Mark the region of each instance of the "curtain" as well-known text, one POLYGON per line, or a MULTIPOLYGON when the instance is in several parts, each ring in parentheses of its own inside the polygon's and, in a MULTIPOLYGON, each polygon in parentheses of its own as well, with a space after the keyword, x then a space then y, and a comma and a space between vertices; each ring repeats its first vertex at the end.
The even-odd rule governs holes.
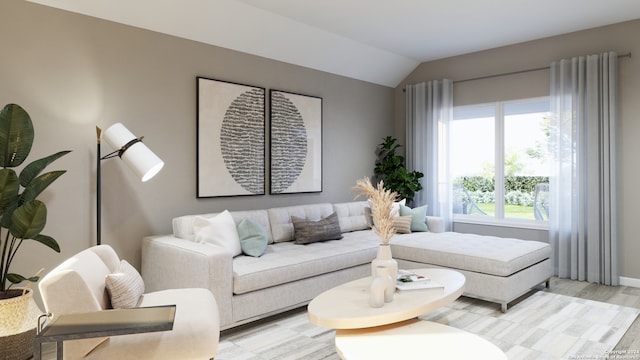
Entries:
POLYGON ((554 166, 550 180, 550 242, 554 251, 554 269, 559 277, 610 285, 618 285, 618 250, 616 204, 616 155, 617 54, 610 52, 598 55, 582 56, 553 62, 550 67, 551 73, 551 149, 554 154, 554 166))
POLYGON ((418 206, 427 205, 427 214, 435 216, 439 216, 444 219, 446 231, 450 231, 452 226, 451 184, 449 177, 449 124, 452 119, 453 107, 453 84, 451 80, 444 79, 425 82, 413 85, 407 85, 405 89, 406 103, 406 166, 409 171, 421 171, 425 176, 420 180, 424 190, 417 193, 414 198, 414 205, 418 206))

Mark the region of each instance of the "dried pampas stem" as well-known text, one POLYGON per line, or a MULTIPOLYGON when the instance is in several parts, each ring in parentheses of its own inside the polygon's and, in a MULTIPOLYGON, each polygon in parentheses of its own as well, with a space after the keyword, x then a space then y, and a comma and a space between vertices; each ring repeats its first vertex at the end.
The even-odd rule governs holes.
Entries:
POLYGON ((383 181, 379 182, 375 188, 372 184, 367 176, 365 178, 358 180, 353 190, 358 192, 356 199, 362 196, 368 196, 374 222, 371 226, 374 231, 381 239, 382 244, 387 245, 392 237, 396 232, 393 219, 395 215, 392 212, 392 206, 397 197, 397 193, 385 189, 383 181))

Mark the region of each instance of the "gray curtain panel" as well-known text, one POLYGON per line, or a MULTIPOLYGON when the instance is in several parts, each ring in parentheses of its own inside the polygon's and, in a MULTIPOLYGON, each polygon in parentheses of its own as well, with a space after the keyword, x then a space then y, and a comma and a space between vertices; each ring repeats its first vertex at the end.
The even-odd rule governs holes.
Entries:
POLYGON ((425 175, 421 180, 423 189, 414 196, 414 206, 428 205, 427 213, 430 215, 444 217, 445 231, 450 231, 452 227, 451 183, 449 173, 449 126, 453 115, 453 82, 447 79, 430 81, 412 85, 407 85, 405 89, 406 103, 406 165, 409 171, 417 170, 425 175))
POLYGON ((610 285, 618 285, 618 246, 616 204, 616 151, 617 93, 617 55, 613 51, 601 54, 582 56, 556 61, 551 64, 551 149, 554 154, 554 170, 550 179, 550 241, 554 249, 554 258, 556 274, 561 277, 610 285))

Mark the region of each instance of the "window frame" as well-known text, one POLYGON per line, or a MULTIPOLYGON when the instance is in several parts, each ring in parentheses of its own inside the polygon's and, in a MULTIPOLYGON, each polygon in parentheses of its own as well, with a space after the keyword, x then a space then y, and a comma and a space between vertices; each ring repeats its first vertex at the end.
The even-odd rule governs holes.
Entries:
MULTIPOLYGON (((489 102, 476 104, 463 105, 454 107, 459 109, 463 108, 484 107, 493 106, 495 115, 494 122, 494 133, 496 143, 494 149, 495 177, 494 194, 495 204, 494 215, 490 216, 459 214, 453 214, 453 222, 461 223, 496 226, 520 228, 546 230, 549 228, 549 222, 544 220, 536 220, 512 218, 505 218, 504 206, 505 196, 504 188, 505 158, 505 106, 509 104, 526 103, 546 102, 550 104, 550 96, 537 97, 489 102)), ((457 119, 454 117, 452 121, 462 120, 462 118, 457 119)))

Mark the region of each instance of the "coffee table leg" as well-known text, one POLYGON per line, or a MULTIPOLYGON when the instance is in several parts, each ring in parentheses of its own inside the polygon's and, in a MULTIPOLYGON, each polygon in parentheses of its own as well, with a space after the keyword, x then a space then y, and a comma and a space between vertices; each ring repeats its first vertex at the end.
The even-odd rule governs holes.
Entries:
POLYGON ((57 344, 57 357, 55 357, 59 360, 63 360, 63 341, 58 341, 57 344))

